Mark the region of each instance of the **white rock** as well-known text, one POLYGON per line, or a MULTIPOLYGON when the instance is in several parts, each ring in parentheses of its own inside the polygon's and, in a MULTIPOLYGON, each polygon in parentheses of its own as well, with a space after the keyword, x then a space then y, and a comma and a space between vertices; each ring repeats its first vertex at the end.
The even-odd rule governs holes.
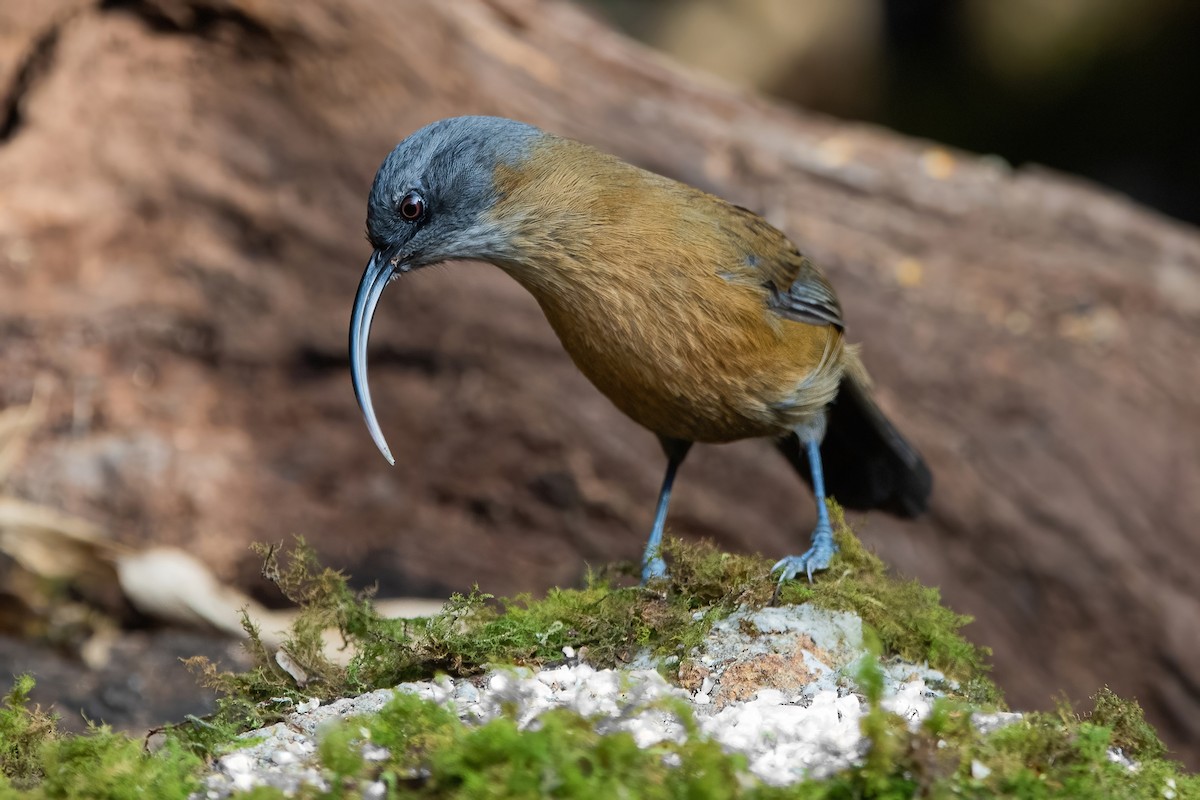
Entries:
POLYGON ((278 750, 270 754, 270 760, 277 765, 287 765, 295 763, 299 760, 295 754, 286 750, 278 750))
POLYGON ((229 776, 234 777, 243 774, 250 773, 253 769, 253 763, 249 756, 241 752, 237 752, 221 757, 219 763, 222 770, 229 776))
POLYGON ((247 772, 231 776, 231 786, 234 791, 243 792, 247 792, 251 790, 261 783, 253 773, 247 772))
POLYGON ((312 697, 307 700, 297 704, 295 708, 295 711, 302 714, 311 712, 321 705, 320 698, 312 697))
POLYGON ((363 745, 361 751, 364 760, 370 762, 381 762, 387 760, 390 756, 390 752, 387 748, 368 742, 363 745))
POLYGON ((781 705, 787 702, 787 701, 782 691, 772 688, 765 688, 757 691, 752 700, 752 702, 765 705, 781 705))

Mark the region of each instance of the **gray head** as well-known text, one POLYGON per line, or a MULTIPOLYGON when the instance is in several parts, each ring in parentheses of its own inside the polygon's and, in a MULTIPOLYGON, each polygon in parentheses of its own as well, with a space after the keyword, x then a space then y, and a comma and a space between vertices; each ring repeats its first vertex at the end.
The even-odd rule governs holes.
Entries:
POLYGON ((445 119, 426 126, 405 139, 387 156, 375 177, 368 200, 367 235, 374 251, 358 287, 353 307, 350 334, 351 375, 355 393, 373 439, 389 463, 394 463, 376 419, 367 382, 366 349, 373 315, 384 288, 396 275, 451 259, 486 258, 503 243, 503 231, 486 215, 499 198, 492 179, 498 166, 519 164, 542 131, 526 124, 502 118, 471 116, 445 119))

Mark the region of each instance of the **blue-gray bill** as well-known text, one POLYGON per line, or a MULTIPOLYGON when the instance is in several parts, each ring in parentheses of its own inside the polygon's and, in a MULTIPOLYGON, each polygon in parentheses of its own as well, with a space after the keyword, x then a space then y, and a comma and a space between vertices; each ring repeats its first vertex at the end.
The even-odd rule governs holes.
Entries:
POLYGON ((385 288, 396 272, 396 268, 383 252, 376 251, 369 262, 359 284, 353 306, 349 338, 351 375, 354 392, 372 439, 389 464, 395 464, 378 422, 372 403, 367 376, 367 346, 373 317, 380 298, 385 288))

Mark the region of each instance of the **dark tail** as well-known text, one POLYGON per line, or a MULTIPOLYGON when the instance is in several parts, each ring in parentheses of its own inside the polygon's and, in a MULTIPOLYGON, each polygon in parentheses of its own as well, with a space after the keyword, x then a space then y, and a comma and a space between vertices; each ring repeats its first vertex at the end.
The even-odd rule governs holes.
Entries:
MULTIPOLYGON (((863 510, 877 508, 902 517, 915 517, 926 509, 932 486, 932 476, 923 459, 887 419, 858 381, 848 376, 843 379, 836 398, 829 408, 826 434, 820 448, 827 494, 846 508, 863 510)), ((809 463, 796 435, 777 440, 778 447, 810 486, 812 482, 809 463)))

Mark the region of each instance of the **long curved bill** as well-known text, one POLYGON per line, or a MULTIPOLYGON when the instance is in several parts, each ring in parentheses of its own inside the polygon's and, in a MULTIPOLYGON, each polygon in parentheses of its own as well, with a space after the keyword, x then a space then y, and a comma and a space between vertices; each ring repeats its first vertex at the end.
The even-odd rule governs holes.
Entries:
POLYGON ((396 268, 384 252, 376 251, 369 262, 359 284, 353 306, 349 336, 351 375, 354 392, 372 439, 390 465, 394 465, 395 461, 389 449, 377 420, 371 398, 367 376, 367 347, 373 316, 383 291, 396 272, 396 268))

